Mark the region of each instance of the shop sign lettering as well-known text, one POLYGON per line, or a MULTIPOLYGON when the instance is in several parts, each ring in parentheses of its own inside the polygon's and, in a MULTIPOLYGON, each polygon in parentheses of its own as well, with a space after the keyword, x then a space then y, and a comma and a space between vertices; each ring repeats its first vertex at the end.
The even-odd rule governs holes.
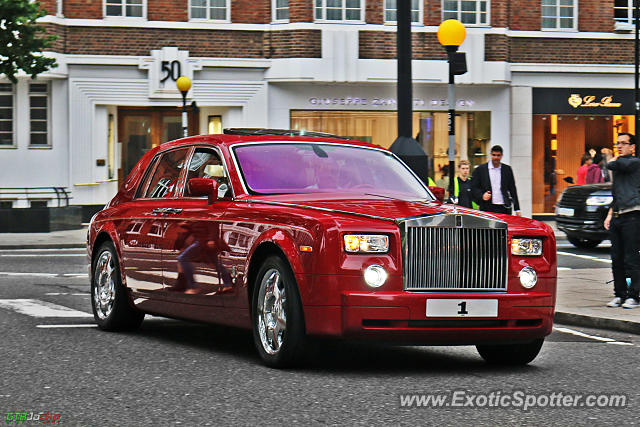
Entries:
POLYGON ((622 106, 622 103, 613 102, 613 96, 609 95, 603 97, 599 99, 596 99, 596 96, 588 95, 583 97, 579 94, 571 94, 568 99, 568 103, 574 108, 583 107, 607 107, 618 108, 622 106))
MULTIPOLYGON (((309 104, 317 106, 366 106, 389 107, 397 107, 397 100, 394 98, 387 98, 373 97, 369 98, 357 97, 312 97, 308 99, 309 104)), ((414 97, 413 102, 414 107, 421 107, 425 106, 436 107, 448 107, 448 101, 445 99, 435 99, 427 100, 414 97)), ((470 106, 474 105, 475 101, 466 99, 459 99, 456 103, 458 107, 470 106)))

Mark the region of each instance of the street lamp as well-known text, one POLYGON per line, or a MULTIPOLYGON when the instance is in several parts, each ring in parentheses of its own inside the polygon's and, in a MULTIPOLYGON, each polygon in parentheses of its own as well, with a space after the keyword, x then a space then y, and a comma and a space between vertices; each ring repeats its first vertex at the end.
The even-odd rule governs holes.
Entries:
POLYGON ((455 106, 454 75, 458 75, 466 73, 466 62, 464 53, 456 53, 459 47, 465 39, 466 35, 466 31, 464 25, 456 19, 448 19, 441 23, 438 29, 437 36, 440 43, 446 50, 448 56, 449 70, 448 95, 448 102, 449 106, 448 113, 449 147, 449 198, 453 200, 454 194, 455 164, 455 106))
POLYGON ((187 93, 191 87, 191 80, 185 76, 180 76, 176 81, 176 85, 178 89, 181 93, 183 102, 182 109, 182 121, 183 137, 188 137, 188 119, 186 107, 186 97, 187 93))

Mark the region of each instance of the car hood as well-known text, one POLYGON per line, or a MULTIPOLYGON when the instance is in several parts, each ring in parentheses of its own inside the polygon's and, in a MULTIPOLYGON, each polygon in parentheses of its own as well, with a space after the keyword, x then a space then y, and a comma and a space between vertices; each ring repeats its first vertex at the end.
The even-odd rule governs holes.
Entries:
POLYGON ((584 196, 589 195, 594 193, 603 194, 611 194, 611 189, 612 185, 609 181, 608 183, 589 184, 583 185, 576 185, 567 187, 564 191, 566 193, 578 196, 584 196))
POLYGON ((296 206, 302 208, 334 211, 337 214, 351 214, 359 216, 366 216, 398 222, 403 219, 419 216, 456 213, 461 214, 468 214, 507 222, 511 231, 535 228, 543 229, 547 227, 540 222, 525 218, 514 216, 490 213, 481 211, 433 201, 418 201, 400 200, 368 194, 363 195, 327 193, 303 194, 257 196, 251 197, 252 201, 296 206))

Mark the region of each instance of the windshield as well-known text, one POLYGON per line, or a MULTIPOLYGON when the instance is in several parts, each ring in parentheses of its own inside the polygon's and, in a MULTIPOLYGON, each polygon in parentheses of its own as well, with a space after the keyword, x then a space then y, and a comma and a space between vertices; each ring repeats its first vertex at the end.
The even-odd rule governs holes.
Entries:
POLYGON ((265 194, 331 192, 367 193, 406 200, 417 200, 432 199, 422 183, 398 160, 389 153, 381 150, 353 146, 330 144, 296 142, 292 143, 266 143, 237 146, 234 151, 247 187, 252 193, 265 194))

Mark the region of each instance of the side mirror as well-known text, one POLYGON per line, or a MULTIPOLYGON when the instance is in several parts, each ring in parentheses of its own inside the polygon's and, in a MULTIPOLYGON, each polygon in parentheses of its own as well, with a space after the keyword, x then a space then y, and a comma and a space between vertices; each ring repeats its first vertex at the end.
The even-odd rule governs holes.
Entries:
POLYGON ((573 177, 569 176, 566 177, 562 179, 564 180, 564 181, 570 184, 574 184, 574 182, 573 177))
POLYGON ((193 178, 188 181, 189 194, 194 197, 208 196, 208 204, 212 204, 216 202, 218 198, 218 186, 217 182, 213 179, 201 178, 193 178))
POLYGON ((441 187, 433 186, 428 186, 429 190, 433 193, 437 200, 441 202, 444 202, 445 194, 445 189, 441 187))

